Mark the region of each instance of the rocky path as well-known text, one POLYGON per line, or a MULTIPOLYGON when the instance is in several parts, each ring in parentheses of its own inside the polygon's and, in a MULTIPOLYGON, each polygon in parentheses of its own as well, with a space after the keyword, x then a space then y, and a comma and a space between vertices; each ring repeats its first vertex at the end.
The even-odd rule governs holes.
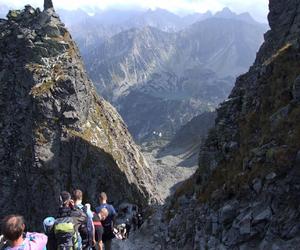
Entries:
MULTIPOLYGON (((144 151, 143 153, 150 166, 151 170, 153 171, 156 187, 161 195, 161 197, 164 201, 173 191, 175 186, 179 183, 190 177, 195 171, 197 167, 197 155, 184 154, 176 155, 171 153, 160 158, 158 155, 158 149, 154 149, 151 151, 144 151), (188 167, 186 167, 186 161, 195 162, 188 167)), ((113 249, 116 250, 157 250, 162 249, 160 242, 165 226, 161 221, 163 205, 154 208, 155 210, 154 214, 146 221, 138 231, 132 232, 131 231, 129 239, 123 241, 115 239, 113 241, 113 249)))

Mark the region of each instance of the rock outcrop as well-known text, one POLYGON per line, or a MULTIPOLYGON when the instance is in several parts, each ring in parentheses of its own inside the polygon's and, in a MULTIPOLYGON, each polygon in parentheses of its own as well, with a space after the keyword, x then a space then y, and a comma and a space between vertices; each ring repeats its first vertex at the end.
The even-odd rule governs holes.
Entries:
POLYGON ((47 10, 54 7, 53 6, 52 0, 44 0, 44 10, 47 10))
POLYGON ((142 155, 132 139, 124 122, 112 106, 96 94, 94 87, 86 75, 78 50, 66 28, 52 8, 48 8, 44 11, 27 6, 21 11, 10 11, 6 20, 0 19, 0 168, 1 172, 0 193, 1 216, 10 213, 19 213, 25 216, 28 224, 36 228, 40 226, 42 217, 49 215, 55 215, 58 204, 58 195, 61 190, 79 188, 84 191, 86 200, 96 205, 97 195, 102 190, 107 192, 111 201, 117 203, 125 200, 142 205, 152 201, 154 191, 151 173, 142 155))
POLYGON ((175 196, 171 199, 169 208, 166 213, 166 218, 170 223, 165 238, 165 249, 298 249, 300 244, 300 110, 299 93, 300 57, 300 45, 299 41, 300 29, 300 6, 299 1, 270 0, 270 13, 268 17, 271 29, 265 36, 265 42, 262 46, 253 65, 248 72, 237 79, 235 86, 228 100, 221 105, 217 112, 216 126, 209 135, 200 153, 199 168, 196 174, 179 188, 175 196))

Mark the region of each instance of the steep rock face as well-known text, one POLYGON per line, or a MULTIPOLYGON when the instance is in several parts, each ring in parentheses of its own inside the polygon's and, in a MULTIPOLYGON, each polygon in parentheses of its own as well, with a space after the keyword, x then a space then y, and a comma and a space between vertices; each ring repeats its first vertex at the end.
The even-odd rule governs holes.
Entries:
POLYGON ((151 173, 142 155, 132 139, 124 123, 114 108, 100 97, 96 93, 84 70, 77 48, 68 32, 52 8, 42 12, 27 5, 23 11, 9 11, 8 20, 0 20, 0 117, 0 167, 2 175, 0 184, 1 204, 0 218, 6 214, 17 212, 23 214, 31 226, 39 226, 43 217, 49 215, 55 215, 58 203, 58 193, 64 189, 81 188, 86 195, 87 200, 95 205, 97 201, 97 194, 102 190, 107 192, 111 200, 116 203, 126 200, 144 205, 151 201, 153 196, 153 189, 151 173))
POLYGON ((175 245, 184 249, 298 249, 300 242, 300 184, 300 114, 299 91, 300 57, 299 42, 300 7, 298 1, 270 1, 270 11, 269 18, 271 29, 265 36, 266 40, 259 52, 255 63, 248 72, 238 78, 228 101, 224 102, 218 110, 215 129, 210 133, 207 140, 200 153, 199 168, 195 176, 181 186, 171 201, 171 205, 167 213, 167 218, 171 221, 168 229, 166 249, 174 249, 175 245))

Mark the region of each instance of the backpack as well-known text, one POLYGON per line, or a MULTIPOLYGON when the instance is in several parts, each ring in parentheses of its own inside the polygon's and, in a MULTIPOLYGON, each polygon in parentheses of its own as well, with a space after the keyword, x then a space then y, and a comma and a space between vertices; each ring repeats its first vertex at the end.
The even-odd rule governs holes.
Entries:
POLYGON ((47 236, 48 237, 47 246, 47 250, 53 250, 57 249, 56 244, 54 230, 55 221, 56 221, 54 217, 48 217, 44 219, 43 224, 44 232, 47 236))
POLYGON ((68 249, 69 250, 76 250, 80 249, 78 241, 78 233, 76 232, 74 222, 72 217, 64 217, 60 218, 57 218, 55 222, 53 227, 56 243, 57 249, 60 250, 68 249))
POLYGON ((81 213, 79 215, 77 218, 80 223, 78 230, 81 238, 82 246, 84 249, 88 247, 88 246, 92 246, 92 237, 89 236, 93 234, 93 229, 89 224, 89 218, 87 214, 87 208, 84 206, 81 207, 77 206, 76 205, 76 210, 81 213))

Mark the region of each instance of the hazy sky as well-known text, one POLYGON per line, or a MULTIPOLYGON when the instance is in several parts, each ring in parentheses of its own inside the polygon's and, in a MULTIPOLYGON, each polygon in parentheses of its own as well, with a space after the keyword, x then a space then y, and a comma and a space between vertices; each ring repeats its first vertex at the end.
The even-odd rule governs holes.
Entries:
MULTIPOLYGON (((54 5, 56 8, 73 9, 81 8, 85 9, 89 9, 89 11, 95 7, 102 9, 106 9, 111 7, 124 8, 136 7, 137 6, 144 8, 149 8, 154 9, 158 7, 178 13, 187 12, 204 12, 208 10, 215 12, 222 9, 224 7, 228 7, 237 13, 246 12, 250 12, 255 19, 266 22, 266 18, 268 11, 268 0, 53 0, 54 5)), ((42 7, 43 3, 43 0, 0 0, 0 3, 15 7, 20 8, 29 3, 30 5, 42 7)))

